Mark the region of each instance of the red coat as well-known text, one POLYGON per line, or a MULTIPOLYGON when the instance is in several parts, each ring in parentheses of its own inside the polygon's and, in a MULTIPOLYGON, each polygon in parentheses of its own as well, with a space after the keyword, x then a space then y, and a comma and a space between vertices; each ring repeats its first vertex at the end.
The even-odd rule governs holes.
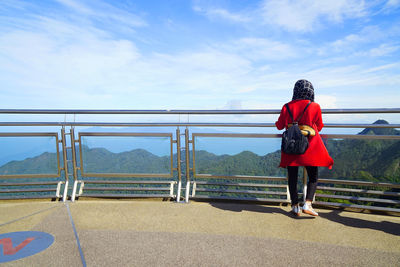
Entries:
MULTIPOLYGON (((321 110, 319 104, 312 102, 309 106, 299 122, 299 125, 307 125, 312 127, 315 131, 317 135, 309 137, 309 147, 305 153, 301 155, 292 155, 281 152, 281 161, 279 167, 296 166, 322 166, 332 168, 333 160, 329 155, 327 150, 319 134, 324 125, 322 121, 321 110)), ((299 117, 302 112, 309 101, 310 100, 294 100, 288 103, 290 110, 292 113, 295 120, 299 117)), ((292 121, 285 105, 284 105, 282 109, 278 120, 275 124, 279 131, 286 128, 288 124, 292 122, 292 121)))

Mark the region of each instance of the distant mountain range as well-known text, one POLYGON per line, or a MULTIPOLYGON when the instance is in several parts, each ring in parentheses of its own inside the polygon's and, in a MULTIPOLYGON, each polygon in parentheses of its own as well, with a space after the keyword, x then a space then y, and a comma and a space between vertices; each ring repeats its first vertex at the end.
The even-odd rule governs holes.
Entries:
POLYGON ((170 165, 171 165, 169 156, 164 156, 160 157, 142 149, 136 149, 131 151, 118 153, 113 153, 103 148, 95 148, 91 149, 84 147, 83 149, 84 169, 86 173, 163 173, 169 173, 171 170, 170 165))
MULTIPOLYGON (((368 140, 346 139, 341 140, 329 139, 326 144, 329 152, 335 162, 333 169, 329 170, 322 168, 320 172, 320 177, 358 179, 373 181, 382 181, 400 183, 400 140, 368 140)), ((93 148, 83 147, 84 172, 111 173, 170 173, 170 156, 158 156, 142 149, 136 149, 126 152, 114 153, 104 148, 93 148)), ((278 167, 280 159, 280 150, 261 156, 249 151, 244 151, 234 155, 217 155, 204 150, 196 150, 195 156, 196 160, 196 172, 203 174, 228 175, 257 175, 280 176, 285 175, 285 170, 278 167)), ((58 171, 51 166, 56 166, 56 153, 50 153, 46 152, 38 156, 23 160, 10 162, 0 167, 0 174, 53 173, 58 171)), ((363 135, 400 135, 400 131, 387 128, 366 128, 358 134, 363 135)), ((386 121, 380 120, 374 124, 388 123, 386 121)))
POLYGON ((50 153, 46 152, 38 156, 19 161, 12 161, 0 167, 0 174, 3 175, 26 174, 58 174, 57 164, 57 160, 56 153, 50 153))
MULTIPOLYGON (((102 147, 114 153, 125 152, 136 149, 144 149, 155 155, 160 156, 169 155, 169 137, 114 137, 91 137, 84 137, 82 144, 92 148, 97 147, 102 147)), ((14 160, 20 161, 30 157, 38 156, 45 152, 56 152, 56 141, 54 137, 7 137, 5 138, 0 138, 0 166, 14 160)), ((196 137, 199 149, 204 149, 218 155, 224 154, 235 155, 246 149, 250 150, 259 155, 264 155, 279 148, 279 140, 272 138, 266 140, 262 138, 235 138, 234 141, 230 138, 210 138, 196 137), (225 144, 234 142, 234 146, 225 144)), ((81 130, 82 132, 101 133, 99 132, 129 133, 133 131, 136 133, 171 133, 176 140, 176 127, 137 127, 133 130, 130 128, 114 128, 94 127, 81 130)), ((219 129, 195 127, 191 127, 191 133, 232 133, 225 129, 219 129)), ((55 129, 48 129, 49 133, 55 129)), ((182 134, 185 129, 181 129, 182 134)))
MULTIPOLYGON (((366 128, 358 134, 362 135, 400 135, 400 131, 392 128, 366 128)), ((390 124, 385 120, 378 120, 373 123, 374 124, 381 124, 379 125, 386 124, 390 124)))
MULTIPOLYGON (((321 176, 340 178, 350 177, 354 179, 373 181, 383 181, 400 183, 400 141, 396 140, 366 140, 346 139, 344 140, 328 140, 326 145, 329 152, 335 162, 332 170, 322 170, 321 176)), ((390 128, 366 128, 358 134, 361 135, 400 135, 400 131, 390 128)), ((384 120, 378 120, 373 124, 389 124, 384 120)))

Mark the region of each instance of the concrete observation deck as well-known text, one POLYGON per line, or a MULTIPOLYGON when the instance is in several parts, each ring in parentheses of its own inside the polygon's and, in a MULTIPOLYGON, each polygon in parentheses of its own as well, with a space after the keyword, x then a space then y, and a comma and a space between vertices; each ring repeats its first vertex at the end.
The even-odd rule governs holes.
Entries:
MULTIPOLYGON (((76 202, 22 201, 0 201, 0 234, 23 231, 39 231, 48 233, 54 236, 54 241, 50 247, 34 255, 0 264, 6 266, 197 266, 400 266, 400 217, 352 212, 340 210, 316 209, 321 215, 316 218, 306 215, 296 218, 289 213, 289 206, 277 206, 254 204, 219 202, 193 202, 182 204, 168 201, 146 200, 80 200, 76 202)), ((2 252, 0 243, 0 258, 2 252)))

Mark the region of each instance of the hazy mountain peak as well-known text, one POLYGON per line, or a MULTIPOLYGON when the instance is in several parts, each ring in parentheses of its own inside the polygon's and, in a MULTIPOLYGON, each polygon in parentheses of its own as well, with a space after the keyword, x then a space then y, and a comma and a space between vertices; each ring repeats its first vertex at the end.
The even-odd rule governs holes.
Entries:
POLYGON ((376 121, 372 124, 389 124, 389 122, 385 120, 381 119, 380 119, 376 121))
MULTIPOLYGON (((358 134, 361 135, 400 135, 400 131, 397 130, 392 128, 377 128, 369 127, 371 128, 366 128, 358 134)), ((379 125, 388 125, 389 123, 388 121, 381 119, 380 119, 376 121, 372 124, 379 125)))

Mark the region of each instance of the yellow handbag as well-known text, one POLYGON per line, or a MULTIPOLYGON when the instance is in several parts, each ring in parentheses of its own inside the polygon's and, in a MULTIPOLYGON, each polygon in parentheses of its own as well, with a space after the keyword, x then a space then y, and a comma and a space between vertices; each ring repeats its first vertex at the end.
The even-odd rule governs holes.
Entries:
MULTIPOLYGON (((305 136, 315 136, 315 131, 311 126, 305 125, 299 125, 299 127, 301 131, 301 133, 305 136)), ((292 125, 293 124, 288 124, 288 127, 291 127, 292 125)))

